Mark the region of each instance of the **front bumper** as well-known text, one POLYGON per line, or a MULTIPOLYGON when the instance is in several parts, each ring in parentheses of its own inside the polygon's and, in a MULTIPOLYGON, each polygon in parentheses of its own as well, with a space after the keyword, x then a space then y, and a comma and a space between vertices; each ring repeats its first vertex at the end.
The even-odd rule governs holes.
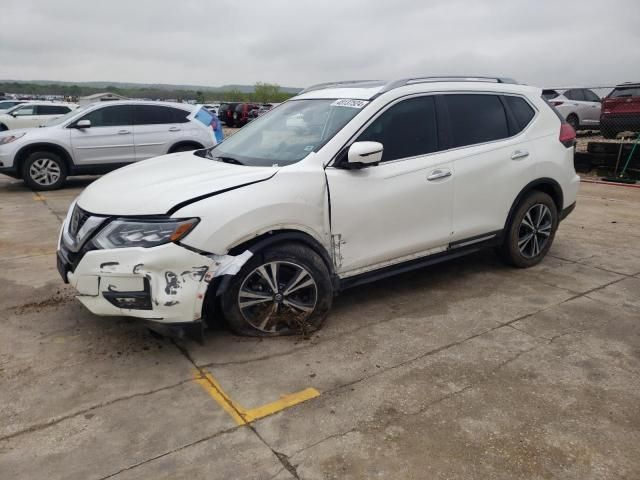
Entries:
POLYGON ((64 280, 69 282, 78 292, 77 298, 94 314, 101 315, 130 316, 170 324, 199 321, 202 314, 202 306, 208 285, 215 275, 214 269, 218 269, 221 262, 173 243, 150 248, 129 248, 87 251, 73 270, 63 248, 58 251, 58 268, 64 280))

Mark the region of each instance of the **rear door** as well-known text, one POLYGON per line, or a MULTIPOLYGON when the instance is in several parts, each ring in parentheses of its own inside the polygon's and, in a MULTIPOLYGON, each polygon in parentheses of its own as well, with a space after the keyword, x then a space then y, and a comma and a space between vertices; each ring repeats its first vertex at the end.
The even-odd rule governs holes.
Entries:
POLYGON ((443 111, 443 117, 448 117, 448 123, 443 123, 443 128, 449 128, 443 135, 448 141, 451 148, 447 153, 452 162, 455 173, 455 190, 453 200, 453 214, 452 241, 482 240, 495 234, 503 228, 512 203, 521 189, 535 177, 535 153, 530 149, 524 130, 536 115, 534 109, 523 97, 488 93, 460 93, 444 94, 439 97, 439 106, 443 111))
POLYGON ((601 106, 601 101, 599 97, 591 90, 587 89, 583 89, 583 93, 585 100, 585 109, 583 121, 584 125, 598 125, 600 120, 601 106))
POLYGON ((170 148, 186 136, 190 128, 188 117, 191 112, 177 108, 159 105, 134 105, 134 125, 135 155, 136 161, 142 160, 166 154, 170 148))
POLYGON ((118 163, 132 163, 135 159, 133 128, 133 116, 132 105, 106 105, 91 111, 69 126, 72 147, 75 165, 82 165, 118 163), (92 123, 89 128, 80 129, 75 127, 80 120, 88 120, 92 123))
POLYGON ((52 119, 57 118, 69 112, 71 109, 68 107, 60 105, 47 105, 44 104, 36 106, 36 116, 38 119, 38 125, 41 125, 52 119))

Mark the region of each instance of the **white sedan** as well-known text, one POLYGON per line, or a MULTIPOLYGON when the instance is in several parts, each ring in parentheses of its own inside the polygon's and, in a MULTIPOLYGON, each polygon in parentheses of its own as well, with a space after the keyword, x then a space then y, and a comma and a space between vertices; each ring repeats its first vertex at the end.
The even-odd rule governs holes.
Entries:
POLYGON ((77 108, 76 104, 67 103, 41 102, 34 101, 20 104, 13 107, 0 115, 0 131, 29 128, 37 127, 51 120, 66 114, 77 108))

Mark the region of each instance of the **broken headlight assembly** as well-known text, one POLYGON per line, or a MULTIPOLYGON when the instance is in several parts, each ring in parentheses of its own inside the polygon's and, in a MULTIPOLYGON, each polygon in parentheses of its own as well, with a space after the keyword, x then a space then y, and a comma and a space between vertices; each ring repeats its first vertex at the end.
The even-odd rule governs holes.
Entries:
POLYGON ((179 241, 193 229, 198 222, 199 218, 181 219, 123 219, 119 218, 109 222, 96 236, 92 242, 97 248, 106 249, 137 247, 152 247, 171 242, 179 241))

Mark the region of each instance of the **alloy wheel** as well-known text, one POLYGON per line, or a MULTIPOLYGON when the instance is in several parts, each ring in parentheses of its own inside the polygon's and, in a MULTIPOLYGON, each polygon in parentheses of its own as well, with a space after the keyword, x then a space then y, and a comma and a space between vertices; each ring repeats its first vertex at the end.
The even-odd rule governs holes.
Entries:
POLYGON ((250 325, 258 330, 268 333, 272 333, 291 328, 304 329, 305 321, 313 312, 318 298, 318 288, 314 279, 307 269, 295 263, 287 261, 271 261, 256 268, 246 277, 241 286, 238 295, 238 306, 243 317, 250 325))
POLYGON ((29 174, 33 181, 42 186, 49 186, 55 184, 60 179, 61 173, 60 167, 54 160, 47 158, 41 158, 34 161, 29 168, 29 174))
POLYGON ((530 259, 538 256, 544 249, 550 237, 553 223, 553 218, 550 210, 545 204, 534 204, 526 213, 523 218, 519 227, 518 236, 518 247, 521 254, 526 258, 530 259))

